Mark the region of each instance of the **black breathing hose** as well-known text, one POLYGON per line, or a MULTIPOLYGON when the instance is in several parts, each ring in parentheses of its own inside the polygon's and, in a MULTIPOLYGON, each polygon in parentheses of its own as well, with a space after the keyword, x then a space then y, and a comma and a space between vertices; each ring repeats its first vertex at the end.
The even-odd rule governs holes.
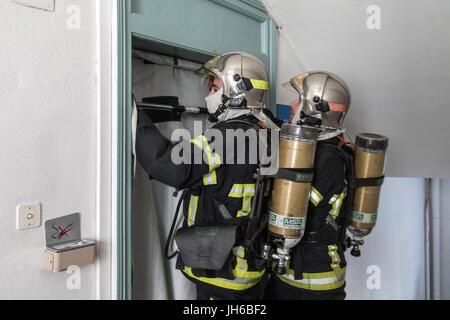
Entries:
POLYGON ((171 260, 177 256, 179 252, 178 250, 171 254, 169 253, 170 247, 178 220, 179 212, 185 196, 184 192, 180 198, 177 205, 174 218, 171 227, 168 237, 166 241, 165 250, 165 257, 167 260, 171 260))

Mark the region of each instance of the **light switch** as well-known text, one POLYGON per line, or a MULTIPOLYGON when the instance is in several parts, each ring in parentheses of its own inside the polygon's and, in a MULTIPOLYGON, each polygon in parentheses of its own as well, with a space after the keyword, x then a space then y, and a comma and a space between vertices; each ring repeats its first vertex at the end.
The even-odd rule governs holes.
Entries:
POLYGON ((55 0, 12 0, 12 2, 13 2, 30 7, 53 12, 55 11, 55 0))
POLYGON ((30 229, 37 228, 41 226, 41 203, 33 203, 35 204, 18 205, 16 215, 17 229, 20 230, 25 230, 30 229))

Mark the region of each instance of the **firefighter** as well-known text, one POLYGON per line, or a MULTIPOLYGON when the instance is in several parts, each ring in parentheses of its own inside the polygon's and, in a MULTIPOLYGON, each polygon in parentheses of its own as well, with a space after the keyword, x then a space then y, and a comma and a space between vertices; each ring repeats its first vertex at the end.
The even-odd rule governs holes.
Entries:
POLYGON ((348 222, 348 205, 346 201, 348 189, 347 182, 351 178, 346 175, 352 171, 347 160, 351 152, 348 148, 343 138, 344 129, 343 123, 351 103, 351 96, 349 88, 342 79, 332 73, 319 71, 307 73, 293 78, 289 84, 299 95, 300 99, 291 105, 292 111, 291 123, 300 124, 306 120, 321 124, 321 131, 316 153, 314 176, 308 209, 305 234, 302 240, 292 251, 292 257, 286 275, 273 274, 266 289, 265 298, 269 300, 344 300, 346 296, 345 289, 346 262, 344 254, 346 229, 348 222))
POLYGON ((140 112, 137 135, 137 159, 150 177, 182 191, 184 223, 176 238, 180 253, 177 259, 177 268, 190 280, 196 284, 198 300, 238 300, 257 299, 261 297, 260 283, 266 270, 258 270, 244 248, 243 233, 245 229, 245 219, 250 213, 255 192, 255 175, 259 160, 251 161, 249 133, 252 129, 256 133, 261 128, 260 119, 267 119, 263 116, 258 120, 255 116, 264 108, 269 88, 268 77, 263 63, 252 55, 240 52, 229 52, 217 56, 202 67, 201 72, 210 77, 210 92, 206 102, 211 118, 216 124, 200 136, 174 144, 162 136, 145 112, 140 112), (191 163, 174 164, 170 155, 175 148, 191 153, 191 163), (244 138, 245 143, 230 145, 229 131, 238 139, 244 138), (212 147, 223 138, 224 148, 212 147), (230 233, 235 235, 236 239, 228 239, 230 233), (211 237, 207 242, 200 236, 211 237), (245 162, 239 162, 243 155, 245 155, 245 162), (217 139, 217 132, 222 134, 221 139, 217 139), (218 269, 216 265, 222 264, 221 259, 226 260, 218 269), (223 233, 225 238, 217 238, 223 233), (234 244, 227 249, 229 243, 234 244))

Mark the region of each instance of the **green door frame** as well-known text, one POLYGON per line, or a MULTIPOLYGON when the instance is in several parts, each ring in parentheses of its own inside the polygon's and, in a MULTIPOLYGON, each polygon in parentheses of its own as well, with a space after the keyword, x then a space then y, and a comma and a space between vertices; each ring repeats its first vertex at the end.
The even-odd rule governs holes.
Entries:
MULTIPOLYGON (((117 4, 118 40, 118 86, 117 135, 118 139, 117 154, 117 238, 117 298, 121 300, 128 300, 132 298, 132 239, 131 228, 132 222, 131 218, 132 206, 132 170, 133 166, 132 151, 132 131, 131 127, 132 109, 132 38, 136 36, 168 45, 164 40, 151 38, 140 30, 145 30, 145 21, 139 21, 140 17, 132 13, 131 0, 119 0, 117 4)), ((270 71, 270 79, 272 84, 269 98, 272 109, 276 104, 276 75, 278 36, 275 24, 266 13, 263 5, 257 0, 209 0, 229 9, 234 10, 264 24, 263 37, 265 52, 269 58, 268 64, 270 71)), ((194 49, 172 43, 169 44, 184 50, 196 51, 200 54, 213 56, 215 52, 200 52, 194 49)))

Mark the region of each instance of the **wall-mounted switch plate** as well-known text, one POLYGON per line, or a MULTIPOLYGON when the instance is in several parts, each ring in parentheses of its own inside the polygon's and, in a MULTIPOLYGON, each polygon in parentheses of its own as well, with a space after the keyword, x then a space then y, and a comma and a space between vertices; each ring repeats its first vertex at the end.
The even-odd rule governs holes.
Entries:
POLYGON ((12 2, 30 7, 47 11, 54 12, 55 10, 55 0, 12 0, 12 2))
POLYGON ((17 228, 19 230, 26 230, 40 227, 42 219, 41 218, 41 203, 33 203, 35 204, 19 205, 17 208, 16 216, 17 228))

